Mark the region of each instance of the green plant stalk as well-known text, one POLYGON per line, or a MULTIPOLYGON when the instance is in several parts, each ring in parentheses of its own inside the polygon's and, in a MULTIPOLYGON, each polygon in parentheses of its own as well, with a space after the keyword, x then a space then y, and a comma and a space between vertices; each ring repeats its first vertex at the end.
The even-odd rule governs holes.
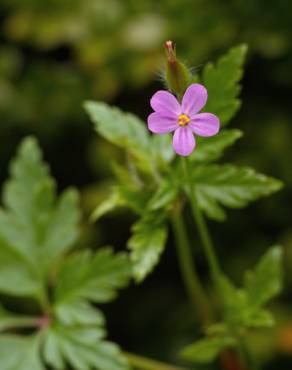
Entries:
POLYGON ((162 362, 154 360, 134 354, 129 353, 127 352, 123 352, 126 357, 128 360, 129 364, 133 366, 135 369, 144 370, 187 370, 187 369, 166 364, 162 362))
POLYGON ((208 262, 215 287, 219 290, 219 295, 220 295, 219 278, 220 280, 221 271, 215 251, 215 249, 211 238, 203 215, 199 207, 196 195, 194 189, 192 185, 192 180, 190 176, 191 170, 188 159, 187 157, 182 157, 182 161, 185 179, 186 181, 186 191, 188 196, 190 200, 194 220, 197 226, 203 249, 208 262))
MULTIPOLYGON (((186 184, 186 192, 189 198, 193 215, 194 220, 197 226, 199 235, 201 240, 203 249, 209 266, 215 288, 216 288, 219 299, 221 298, 221 290, 219 282, 221 277, 221 269, 215 251, 214 245, 209 232, 205 219, 201 210, 199 206, 190 175, 191 171, 191 166, 189 165, 189 161, 187 157, 182 157, 182 162, 183 168, 186 184)), ((238 343, 238 348, 242 358, 244 362, 248 367, 248 369, 258 370, 251 358, 251 356, 243 340, 238 343)))
POLYGON ((39 317, 12 317, 9 319, 6 318, 4 323, 0 323, 0 333, 9 330, 13 329, 26 328, 37 328, 39 325, 39 317))
POLYGON ((193 261, 193 258, 191 249, 182 217, 180 209, 174 209, 171 218, 172 227, 175 239, 175 243, 182 279, 190 301, 198 314, 200 321, 203 325, 209 325, 213 320, 213 316, 211 308, 200 281, 193 261))

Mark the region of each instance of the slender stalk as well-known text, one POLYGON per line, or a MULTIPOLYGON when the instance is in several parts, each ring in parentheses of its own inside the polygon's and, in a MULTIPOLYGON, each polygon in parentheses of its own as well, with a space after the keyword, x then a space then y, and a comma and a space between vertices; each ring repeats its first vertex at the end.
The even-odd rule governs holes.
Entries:
POLYGON ((45 314, 50 315, 52 310, 51 307, 47 292, 43 286, 40 286, 40 288, 36 295, 36 298, 42 310, 45 314))
POLYGON ((9 318, 5 318, 1 324, 0 322, 0 332, 4 332, 8 330, 14 329, 27 328, 37 328, 39 325, 39 317, 13 317, 9 318))
POLYGON ((242 338, 238 338, 239 344, 239 351, 241 355, 243 360, 246 364, 249 369, 258 370, 259 370, 259 365, 251 355, 250 351, 244 338, 240 337, 242 338))
POLYGON ((214 284, 218 289, 218 284, 219 278, 221 271, 217 258, 212 240, 207 227, 204 217, 198 204, 197 198, 192 185, 192 180, 190 176, 191 170, 189 165, 188 158, 182 158, 183 169, 186 182, 187 194, 189 196, 192 210, 195 222, 197 226, 199 234, 202 244, 211 272, 214 284))
POLYGON ((174 210, 171 217, 172 227, 175 239, 175 243, 181 274, 185 288, 190 300, 198 314, 201 323, 204 325, 211 324, 213 316, 212 311, 199 279, 193 260, 191 249, 181 214, 176 210, 174 210))
MULTIPOLYGON (((189 197, 191 205, 193 215, 195 223, 196 223, 204 251, 211 272, 214 285, 216 287, 219 299, 221 298, 221 289, 219 284, 221 273, 221 269, 215 251, 214 245, 209 232, 205 219, 199 206, 190 175, 191 169, 189 163, 188 158, 182 158, 182 162, 186 184, 186 192, 189 197)), ((238 347, 239 351, 244 362, 249 369, 257 370, 257 368, 252 360, 249 352, 244 342, 239 342, 238 347)), ((233 359, 235 360, 236 368, 241 369, 241 366, 237 359, 232 355, 233 359)))
POLYGON ((124 352, 124 354, 127 358, 129 362, 129 364, 133 366, 135 369, 144 370, 188 370, 185 368, 177 367, 172 365, 166 364, 162 362, 154 360, 134 354, 128 353, 129 352, 124 352))

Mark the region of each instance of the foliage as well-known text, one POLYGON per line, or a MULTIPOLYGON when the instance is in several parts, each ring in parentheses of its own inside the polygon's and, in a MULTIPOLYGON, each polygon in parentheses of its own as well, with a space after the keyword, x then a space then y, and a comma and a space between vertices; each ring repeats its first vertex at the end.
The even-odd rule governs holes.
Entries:
MULTIPOLYGON (((170 145, 170 135, 150 136, 146 129, 146 125, 138 118, 102 103, 89 101, 85 104, 85 108, 94 124, 95 129, 99 135, 113 144, 123 149, 128 155, 124 164, 119 165, 119 169, 125 165, 130 175, 125 186, 125 176, 120 176, 124 170, 115 171, 116 181, 113 191, 105 201, 98 206, 92 217, 98 218, 120 206, 128 207, 138 214, 139 219, 132 229, 133 234, 128 243, 134 267, 134 275, 137 281, 143 280, 146 276, 156 265, 165 245, 167 232, 166 221, 176 203, 183 201, 184 177, 176 157, 164 153, 164 145, 156 146, 156 151, 152 149, 154 141, 163 140, 170 145), (143 200, 139 209, 133 207, 132 198, 143 200), (127 188, 126 197, 120 190, 127 188)), ((196 149, 190 158, 193 170, 191 175, 200 206, 210 218, 221 220, 225 218, 225 213, 221 205, 233 208, 242 208, 252 201, 281 189, 281 183, 277 180, 267 177, 247 168, 240 168, 230 165, 211 164, 224 154, 224 150, 234 143, 242 135, 239 130, 231 129, 224 129, 216 136, 212 138, 199 138, 196 149)), ((209 89, 208 109, 218 114, 225 124, 234 115, 239 106, 238 94, 240 90, 238 85, 247 48, 243 45, 232 49, 215 64, 207 64, 202 73, 202 79, 209 89)))
POLYGON ((105 340, 106 333, 104 315, 91 303, 101 303, 110 301, 116 297, 118 290, 127 284, 131 271, 127 256, 122 253, 116 254, 109 248, 103 248, 94 253, 88 250, 71 252, 78 236, 78 225, 80 218, 77 192, 73 189, 66 190, 57 198, 55 183, 42 159, 40 150, 34 138, 27 138, 21 143, 17 156, 13 161, 10 168, 10 178, 4 186, 3 195, 3 208, 0 214, 0 271, 0 291, 10 296, 24 296, 37 301, 42 312, 40 317, 17 315, 1 307, 0 314, 0 347, 1 369, 6 370, 45 370, 45 363, 50 365, 55 369, 64 369, 69 363, 72 368, 79 370, 92 368, 102 370, 119 370, 129 368, 117 345, 105 340), (34 328, 34 332, 30 335, 10 334, 5 331, 24 327, 34 328), (11 351, 16 355, 11 357, 11 351))
POLYGON ((245 276, 244 287, 239 289, 235 287, 232 283, 226 276, 222 276, 220 283, 220 290, 223 301, 223 305, 224 321, 209 328, 209 336, 193 343, 187 347, 182 352, 183 358, 195 363, 207 363, 213 361, 223 349, 234 347, 247 329, 254 328, 267 328, 273 326, 274 320, 272 313, 264 307, 266 303, 280 293, 282 286, 282 263, 283 255, 281 247, 276 246, 269 249, 252 271, 248 271, 245 276))

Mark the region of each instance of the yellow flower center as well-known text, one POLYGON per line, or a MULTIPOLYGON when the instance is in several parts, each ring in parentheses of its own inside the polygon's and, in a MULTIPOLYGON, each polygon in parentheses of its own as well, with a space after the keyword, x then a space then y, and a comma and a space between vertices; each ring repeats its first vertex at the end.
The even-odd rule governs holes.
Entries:
POLYGON ((184 114, 180 114, 178 120, 178 121, 179 126, 185 126, 190 122, 190 118, 186 115, 184 114))

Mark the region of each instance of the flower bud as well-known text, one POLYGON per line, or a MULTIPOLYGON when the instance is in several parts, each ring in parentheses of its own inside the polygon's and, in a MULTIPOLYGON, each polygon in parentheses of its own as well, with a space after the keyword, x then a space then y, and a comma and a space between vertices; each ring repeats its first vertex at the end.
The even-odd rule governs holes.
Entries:
POLYGON ((167 86, 171 92, 175 93, 180 100, 183 95, 185 91, 190 83, 190 78, 191 76, 189 71, 185 65, 177 59, 176 55, 176 51, 175 44, 171 41, 166 41, 165 44, 167 61, 166 62, 166 74, 165 78, 166 80, 167 86))

